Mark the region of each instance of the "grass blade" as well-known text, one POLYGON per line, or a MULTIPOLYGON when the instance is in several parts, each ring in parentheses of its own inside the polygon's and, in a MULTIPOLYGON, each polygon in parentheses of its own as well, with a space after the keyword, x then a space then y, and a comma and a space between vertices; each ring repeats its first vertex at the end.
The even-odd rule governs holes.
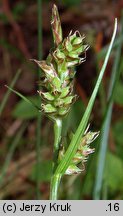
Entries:
MULTIPOLYGON (((116 52, 116 56, 113 67, 112 72, 112 73, 109 86, 108 95, 108 104, 105 116, 101 130, 100 142, 100 146, 97 165, 96 177, 94 191, 93 198, 96 199, 100 199, 101 197, 101 191, 103 179, 103 175, 105 163, 107 147, 108 143, 109 132, 110 128, 111 120, 113 105, 113 96, 115 89, 116 84, 120 74, 119 75, 120 70, 118 70, 119 65, 120 61, 121 51, 123 41, 123 37, 121 41, 120 39, 120 42, 116 52)), ((123 34, 123 28, 122 28, 120 36, 121 35, 123 34)), ((123 23, 123 21, 121 22, 123 23)), ((121 25, 123 26, 123 24, 121 25)))
MULTIPOLYGON (((0 106, 0 115, 1 115, 6 104, 11 92, 12 91, 8 90, 5 95, 0 106)), ((11 88, 13 88, 20 75, 21 71, 20 69, 19 69, 16 74, 10 85, 11 88)))
POLYGON ((96 84, 92 94, 85 112, 83 117, 74 136, 67 150, 63 159, 58 166, 55 173, 56 175, 59 174, 64 174, 64 173, 68 167, 74 155, 81 140, 82 135, 83 135, 89 119, 93 106, 98 90, 106 68, 111 51, 114 41, 116 35, 117 27, 117 19, 115 19, 115 23, 114 30, 111 41, 109 48, 107 53, 101 70, 96 84))
POLYGON ((4 86, 6 87, 11 91, 17 95, 25 101, 30 104, 38 110, 40 110, 40 108, 33 102, 23 95, 17 91, 6 85, 4 86))

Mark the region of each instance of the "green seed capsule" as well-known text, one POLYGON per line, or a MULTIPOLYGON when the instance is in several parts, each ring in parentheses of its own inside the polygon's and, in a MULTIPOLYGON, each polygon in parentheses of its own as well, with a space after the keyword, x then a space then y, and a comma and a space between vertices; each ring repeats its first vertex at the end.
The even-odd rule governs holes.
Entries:
POLYGON ((82 37, 77 37, 73 40, 72 44, 75 45, 81 44, 83 40, 82 37))
POLYGON ((61 59, 65 59, 65 54, 58 49, 57 50, 55 54, 57 58, 61 59))
POLYGON ((59 108, 58 113, 60 116, 64 116, 68 113, 70 108, 59 108))
POLYGON ((73 47, 69 39, 70 38, 68 38, 64 40, 64 45, 67 51, 70 52, 72 51, 73 47))
POLYGON ((61 82, 59 78, 58 77, 54 77, 51 84, 53 85, 53 88, 54 86, 56 90, 59 91, 60 91, 61 86, 61 82))
POLYGON ((44 105, 46 104, 42 104, 41 106, 43 111, 46 113, 53 113, 57 111, 57 109, 50 104, 44 105))
POLYGON ((77 167, 77 166, 73 164, 69 166, 65 173, 67 175, 69 175, 78 174, 82 172, 82 170, 77 167))
POLYGON ((41 95, 43 99, 47 99, 49 101, 53 101, 55 99, 53 95, 48 92, 45 93, 41 92, 40 95, 41 95))
POLYGON ((70 87, 69 86, 67 87, 62 89, 61 93, 60 98, 63 98, 67 96, 70 92, 70 87))

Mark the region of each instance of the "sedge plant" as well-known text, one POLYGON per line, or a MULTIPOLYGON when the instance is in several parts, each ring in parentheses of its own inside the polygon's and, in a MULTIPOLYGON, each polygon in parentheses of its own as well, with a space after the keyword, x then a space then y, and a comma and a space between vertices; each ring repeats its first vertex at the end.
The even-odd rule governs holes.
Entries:
POLYGON ((78 31, 72 32, 71 30, 67 38, 63 38, 61 24, 57 7, 54 4, 52 11, 52 18, 51 23, 53 35, 54 42, 54 46, 47 57, 45 61, 40 61, 34 60, 43 71, 40 82, 40 86, 41 88, 38 92, 42 99, 41 108, 42 112, 53 121, 54 125, 54 150, 53 169, 53 173, 51 181, 50 199, 57 199, 58 188, 60 181, 61 177, 65 174, 70 175, 78 174, 82 172, 84 168, 84 162, 86 162, 89 154, 94 153, 94 148, 91 148, 90 145, 97 137, 99 134, 99 132, 92 132, 87 130, 86 128, 95 98, 107 63, 116 32, 116 22, 114 32, 110 46, 101 72, 86 111, 75 134, 72 134, 69 146, 66 151, 64 144, 61 147, 61 140, 62 122, 64 117, 70 112, 71 106, 77 99, 77 95, 73 94, 74 84, 75 70, 75 66, 76 66, 82 63, 86 60, 86 52, 88 48, 88 45, 84 43, 84 37, 78 31), (83 166, 79 166, 80 163, 83 166))
MULTIPOLYGON (((77 100, 78 96, 74 92, 74 80, 76 72, 75 67, 82 63, 86 60, 86 52, 89 46, 84 42, 85 37, 81 35, 79 31, 74 32, 70 31, 69 35, 65 38, 63 38, 62 30, 58 10, 56 5, 54 5, 52 11, 52 17, 51 24, 54 42, 54 47, 50 51, 46 59, 47 60, 33 60, 41 69, 41 76, 39 84, 39 88, 38 92, 41 99, 41 109, 35 103, 34 107, 38 109, 42 112, 53 122, 54 126, 54 144, 53 163, 53 167, 51 180, 50 187, 50 199, 54 200, 58 199, 58 190, 61 179, 64 175, 76 175, 80 173, 84 170, 84 163, 87 161, 89 154, 93 153, 95 149, 90 147, 90 144, 96 139, 100 132, 93 132, 89 131, 88 123, 89 119, 98 90, 106 68, 113 44, 115 38, 117 27, 117 19, 115 19, 115 24, 111 42, 108 49, 103 65, 91 96, 88 105, 77 129, 75 133, 71 135, 67 141, 67 145, 62 142, 62 124, 63 120, 70 111, 72 104, 77 100)), ((21 94, 14 90, 8 87, 11 90, 29 103, 33 104, 33 103, 21 94)))

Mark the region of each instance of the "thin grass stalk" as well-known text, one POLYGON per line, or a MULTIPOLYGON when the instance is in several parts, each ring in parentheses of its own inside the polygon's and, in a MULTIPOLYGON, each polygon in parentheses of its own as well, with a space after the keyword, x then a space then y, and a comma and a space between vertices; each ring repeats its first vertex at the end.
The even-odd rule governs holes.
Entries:
POLYGON ((53 170, 55 170, 57 166, 58 160, 57 162, 58 158, 59 144, 61 139, 61 135, 62 125, 62 120, 60 119, 56 119, 54 125, 54 158, 53 162, 54 162, 53 166, 53 170))
MULTIPOLYGON (((37 178, 36 191, 36 195, 37 199, 40 199, 40 194, 41 196, 40 191, 40 154, 41 138, 41 114, 39 113, 37 118, 37 122, 36 139, 36 152, 37 158, 36 156, 37 163, 36 161, 37 165, 37 173, 36 171, 37 178)), ((41 60, 42 58, 42 0, 38 0, 37 2, 38 10, 38 59, 41 60)), ((39 67, 38 72, 38 78, 40 78, 40 73, 41 71, 39 67)), ((40 101, 40 98, 39 99, 40 101)))
MULTIPOLYGON (((123 38, 120 42, 116 52, 116 56, 113 67, 112 72, 110 83, 109 85, 108 96, 107 100, 108 104, 106 112, 102 126, 100 140, 100 146, 98 158, 97 167, 95 184, 94 189, 93 198, 96 199, 96 200, 101 198, 101 192, 103 180, 103 176, 105 164, 106 154, 108 142, 109 132, 110 128, 111 120, 113 105, 113 95, 117 80, 118 80, 119 76, 119 74, 118 69, 121 55, 121 51, 123 40, 123 38)), ((123 29, 122 27, 121 34, 122 35, 123 33, 123 29)), ((122 25, 123 27, 123 24, 122 25)))
MULTIPOLYGON (((8 89, 1 103, 0 108, 0 117, 2 113, 4 109, 4 108, 6 105, 8 99, 11 93, 12 92, 8 89)), ((15 76, 12 81, 10 85, 11 88, 13 88, 19 77, 21 73, 21 72, 20 68, 15 75, 15 76)))
POLYGON ((0 188, 3 183, 4 179, 4 178, 8 169, 10 163, 14 153, 23 134, 27 126, 28 125, 24 123, 20 129, 19 130, 14 140, 11 145, 6 158, 4 163, 0 172, 0 188))
POLYGON ((4 86, 6 87, 11 91, 17 95, 26 102, 32 105, 35 109, 39 111, 40 109, 41 108, 37 106, 39 105, 35 104, 32 100, 30 100, 19 92, 10 87, 6 85, 4 86))
POLYGON ((58 164, 58 160, 59 146, 61 138, 62 122, 62 120, 60 119, 56 119, 54 123, 54 148, 53 163, 53 174, 51 179, 50 190, 50 199, 53 200, 57 200, 58 188, 60 180, 61 175, 60 177, 60 175, 55 175, 55 171, 58 164))
POLYGON ((57 200, 58 198, 58 190, 61 178, 61 175, 59 174, 55 175, 57 174, 54 174, 51 179, 50 189, 51 187, 50 192, 50 200, 57 200))

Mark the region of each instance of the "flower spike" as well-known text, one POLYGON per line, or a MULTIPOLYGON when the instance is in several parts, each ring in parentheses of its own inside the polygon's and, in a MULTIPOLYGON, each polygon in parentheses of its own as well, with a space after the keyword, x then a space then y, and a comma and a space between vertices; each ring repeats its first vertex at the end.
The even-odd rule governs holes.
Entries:
POLYGON ((52 11, 52 19, 51 23, 54 41, 55 47, 50 52, 46 60, 39 61, 34 59, 33 61, 42 69, 41 79, 39 83, 41 88, 38 92, 42 99, 41 109, 43 113, 53 120, 59 118, 63 118, 70 110, 72 104, 77 100, 77 96, 73 94, 73 87, 74 83, 73 80, 75 75, 75 71, 74 67, 80 64, 85 61, 86 57, 82 57, 86 52, 88 46, 83 43, 84 37, 76 30, 73 34, 72 30, 67 37, 63 39, 62 34, 61 24, 57 7, 58 6, 54 5, 52 11))

